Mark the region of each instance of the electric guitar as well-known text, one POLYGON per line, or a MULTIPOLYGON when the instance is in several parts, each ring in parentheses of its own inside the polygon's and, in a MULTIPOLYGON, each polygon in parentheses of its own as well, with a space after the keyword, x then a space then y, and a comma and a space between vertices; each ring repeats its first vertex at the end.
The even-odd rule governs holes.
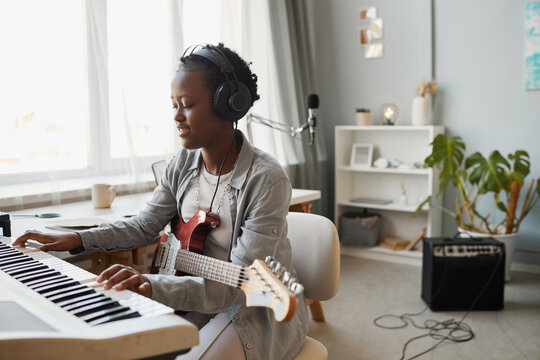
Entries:
POLYGON ((204 247, 204 240, 209 232, 219 225, 219 216, 199 210, 187 223, 176 217, 171 223, 172 233, 163 234, 156 249, 151 268, 151 273, 181 276, 186 273, 201 277, 241 289, 245 294, 247 307, 267 307, 273 310, 276 321, 289 321, 294 315, 297 301, 296 296, 303 292, 303 287, 281 264, 271 257, 267 257, 264 261, 256 259, 251 266, 243 266, 220 260, 200 254, 204 247))

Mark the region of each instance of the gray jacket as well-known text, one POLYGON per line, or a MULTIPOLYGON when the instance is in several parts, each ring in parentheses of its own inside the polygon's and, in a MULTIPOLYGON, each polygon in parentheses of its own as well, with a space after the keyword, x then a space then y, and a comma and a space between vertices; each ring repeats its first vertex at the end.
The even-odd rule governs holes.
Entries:
MULTIPOLYGON (((292 270, 291 247, 287 235, 286 217, 291 196, 291 187, 286 173, 273 157, 251 146, 243 134, 237 130, 237 137, 242 145, 230 182, 232 188, 230 206, 233 230, 229 259, 233 263, 245 266, 250 265, 256 259, 262 259, 271 254, 288 269, 292 270)), ((289 322, 278 323, 274 319, 272 309, 246 307, 244 293, 240 290, 213 281, 191 276, 178 277, 162 275, 146 275, 151 282, 154 299, 178 310, 195 311, 212 314, 228 310, 234 325, 242 341, 247 359, 291 359, 300 349, 306 337, 308 325, 308 316, 304 298, 299 296, 295 317, 289 322)), ((201 151, 181 149, 169 164, 165 174, 145 209, 132 219, 112 224, 104 224, 98 228, 80 233, 85 252, 130 249, 147 245, 176 214, 180 214, 183 196, 190 180, 198 174, 202 160, 201 151)))

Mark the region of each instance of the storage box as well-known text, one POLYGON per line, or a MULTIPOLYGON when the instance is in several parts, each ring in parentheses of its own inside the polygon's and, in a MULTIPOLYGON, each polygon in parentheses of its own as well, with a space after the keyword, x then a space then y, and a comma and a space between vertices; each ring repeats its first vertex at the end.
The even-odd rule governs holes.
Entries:
POLYGON ((380 214, 365 212, 362 213, 358 212, 349 212, 343 214, 340 218, 340 240, 343 246, 372 247, 376 245, 379 236, 380 224, 380 214))

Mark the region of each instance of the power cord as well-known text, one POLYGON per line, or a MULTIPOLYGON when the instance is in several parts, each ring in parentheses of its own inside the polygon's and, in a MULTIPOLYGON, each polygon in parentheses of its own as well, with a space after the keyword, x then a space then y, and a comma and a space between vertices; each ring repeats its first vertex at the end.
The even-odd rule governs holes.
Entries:
MULTIPOLYGON (((411 317, 418 316, 424 313, 428 309, 427 305, 420 313, 405 313, 401 315, 389 314, 385 314, 378 317, 373 320, 374 325, 381 328, 394 330, 404 328, 411 324, 414 328, 429 330, 428 333, 411 338, 404 344, 400 360, 404 360, 407 346, 414 341, 426 337, 430 337, 439 341, 434 345, 428 349, 409 358, 406 360, 411 360, 419 357, 433 350, 446 340, 458 343, 466 342, 474 338, 474 333, 469 325, 464 322, 464 320, 472 310, 491 282, 500 265, 502 258, 502 251, 498 257, 497 262, 491 274, 481 290, 466 312, 458 322, 453 319, 449 319, 444 321, 440 321, 432 319, 425 320, 424 326, 417 325, 411 317), (390 317, 400 319, 402 324, 395 326, 388 326, 380 324, 379 320, 390 317)), ((433 296, 434 299, 442 288, 446 276, 447 264, 445 264, 441 284, 433 296)))

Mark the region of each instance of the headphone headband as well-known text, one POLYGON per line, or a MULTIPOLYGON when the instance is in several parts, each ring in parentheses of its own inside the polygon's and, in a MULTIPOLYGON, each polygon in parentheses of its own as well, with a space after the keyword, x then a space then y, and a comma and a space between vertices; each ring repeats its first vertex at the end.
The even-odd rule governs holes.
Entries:
POLYGON ((186 49, 182 57, 183 59, 191 48, 191 51, 188 56, 194 55, 205 58, 218 67, 225 77, 225 82, 218 86, 214 93, 213 102, 214 109, 218 115, 224 119, 231 121, 236 121, 245 116, 252 102, 251 94, 248 87, 237 78, 234 67, 225 54, 219 47, 208 44, 192 46, 186 49))

